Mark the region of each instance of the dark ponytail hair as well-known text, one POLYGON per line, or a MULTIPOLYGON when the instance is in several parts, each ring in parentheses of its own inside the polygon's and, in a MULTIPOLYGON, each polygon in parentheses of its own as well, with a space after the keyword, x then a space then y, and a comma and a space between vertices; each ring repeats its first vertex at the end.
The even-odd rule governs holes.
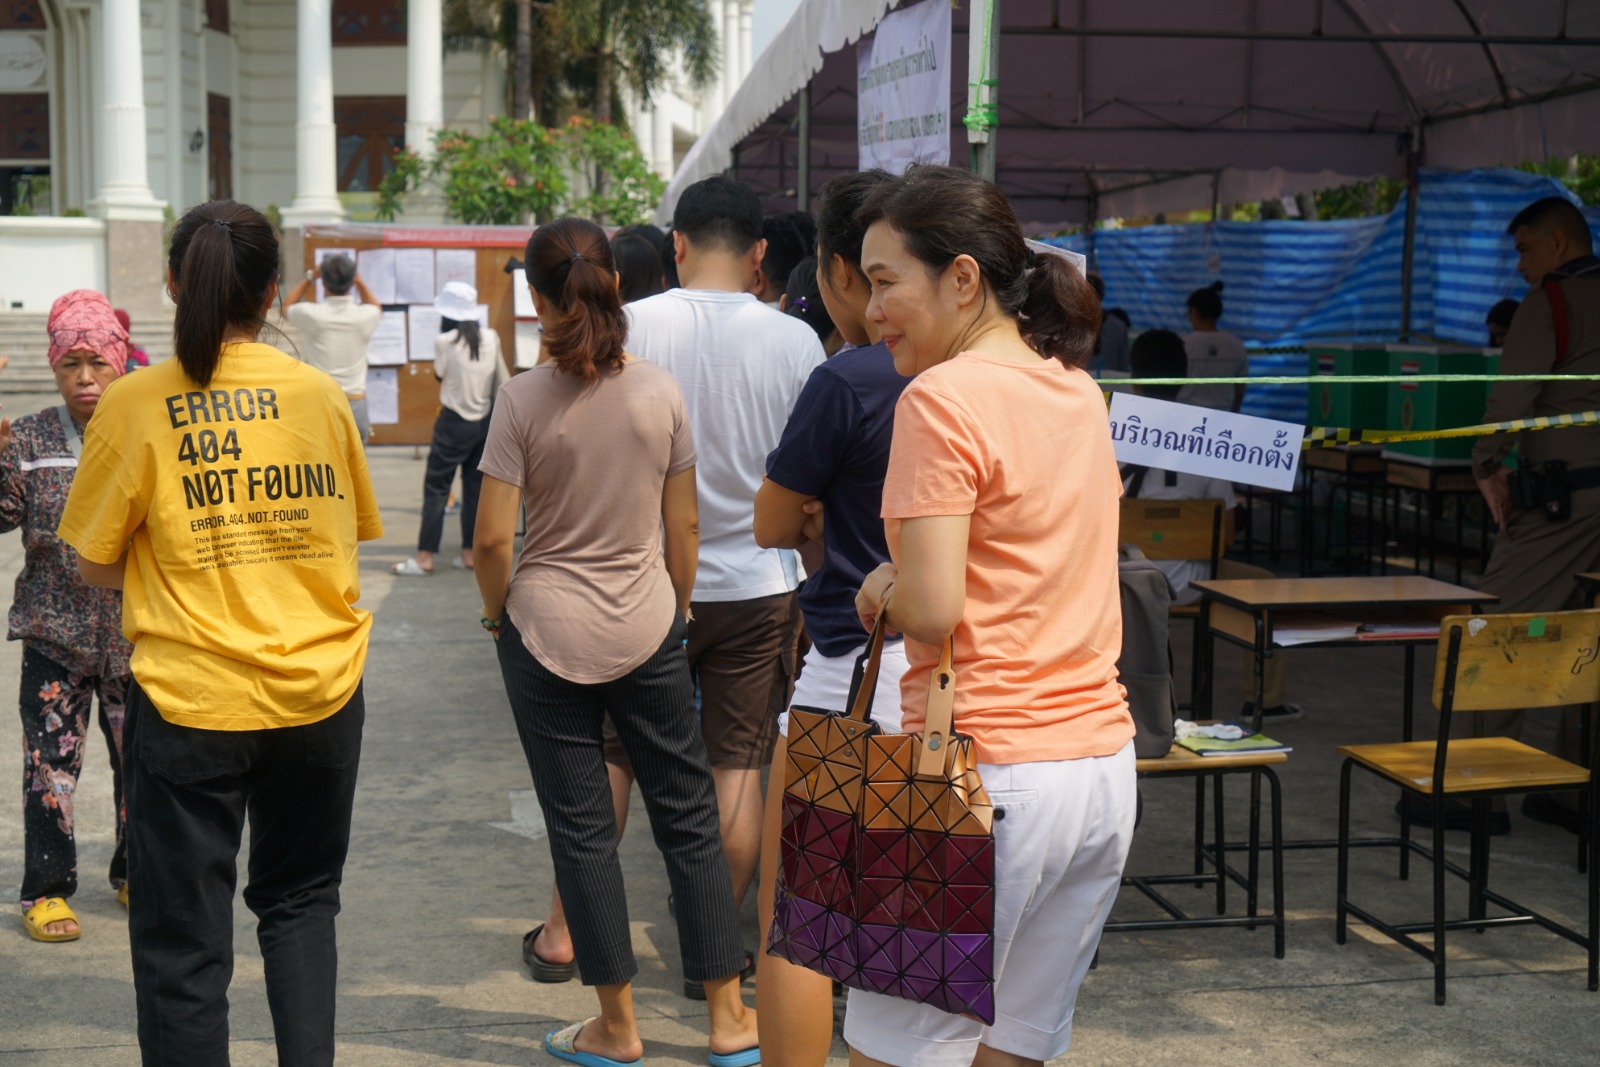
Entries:
POLYGON ((441 316, 441 334, 456 331, 459 339, 466 342, 469 348, 470 359, 474 361, 478 360, 480 355, 481 338, 480 325, 476 319, 470 320, 458 320, 441 316))
POLYGON ((524 259, 529 280, 534 289, 561 312, 561 319, 544 332, 544 343, 558 369, 593 383, 601 371, 614 371, 623 365, 627 325, 618 290, 613 256, 604 231, 590 220, 568 216, 537 228, 526 246, 524 259))
POLYGON ((1223 313, 1223 303, 1221 297, 1224 287, 1223 280, 1217 280, 1207 287, 1195 290, 1188 296, 1186 306, 1203 320, 1214 322, 1220 319, 1223 313))
POLYGON ((808 256, 800 261, 792 268, 785 291, 785 313, 806 323, 817 335, 820 341, 825 342, 834 334, 836 327, 823 300, 818 281, 818 259, 814 256, 808 256))
POLYGON ((902 176, 879 186, 868 197, 855 219, 863 233, 873 222, 885 221, 901 236, 908 251, 935 273, 943 272, 960 254, 972 257, 1004 312, 1016 319, 1027 344, 1042 356, 1056 358, 1069 366, 1083 366, 1094 351, 1102 314, 1099 301, 1084 275, 1064 257, 1030 251, 1010 203, 997 186, 965 170, 946 166, 914 165, 902 176))
POLYGON ((201 203, 186 213, 172 232, 168 262, 176 304, 174 323, 174 354, 187 376, 202 386, 209 385, 216 372, 224 339, 231 333, 257 334, 264 324, 262 310, 269 289, 279 276, 279 246, 269 221, 254 208, 228 200, 201 203))
POLYGON ((821 205, 817 217, 817 241, 818 257, 826 270, 834 255, 838 255, 859 274, 861 253, 866 226, 858 221, 857 216, 869 195, 884 184, 895 180, 886 170, 875 168, 863 172, 847 174, 829 180, 820 190, 821 205))

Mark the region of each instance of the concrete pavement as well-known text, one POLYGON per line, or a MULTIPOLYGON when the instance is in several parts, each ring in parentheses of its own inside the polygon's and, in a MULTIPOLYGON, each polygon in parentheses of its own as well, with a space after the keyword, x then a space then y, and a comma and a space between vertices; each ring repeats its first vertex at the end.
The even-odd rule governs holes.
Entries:
MULTIPOLYGON (((432 578, 394 579, 387 566, 407 556, 415 536, 422 469, 411 448, 386 448, 371 454, 387 535, 362 550, 363 604, 377 615, 367 672, 368 719, 340 929, 339 1063, 356 1065, 514 1065, 548 1063, 538 1044, 552 1025, 594 1014, 594 999, 582 986, 537 986, 519 962, 518 938, 541 919, 552 885, 548 854, 489 639, 478 627, 479 599, 471 575, 443 567, 432 578)), ((1427 963, 1356 925, 1346 947, 1332 941, 1333 854, 1291 852, 1286 874, 1290 921, 1287 959, 1273 960, 1269 929, 1109 935, 1080 997, 1073 1050, 1059 1063, 1542 1065, 1593 1063, 1599 997, 1585 990, 1581 949, 1527 928, 1454 936, 1449 1006, 1434 1007, 1427 963)), ((124 916, 103 879, 112 835, 110 779, 99 733, 92 736, 78 802, 83 940, 69 945, 33 944, 16 919, 0 922, 0 1065, 97 1067, 138 1063, 124 916)), ((1397 736, 1401 660, 1397 651, 1302 651, 1290 659, 1290 696, 1308 706, 1307 717, 1276 732, 1297 748, 1284 772, 1289 837, 1331 836, 1336 812, 1336 743, 1397 736)), ((681 996, 675 927, 666 910, 666 880, 637 799, 622 849, 640 974, 636 990, 648 1063, 705 1063, 705 1010, 681 996)), ((1582 917, 1584 879, 1575 872, 1573 837, 1514 815, 1512 836, 1494 840, 1494 874, 1506 890, 1577 922, 1582 917)), ((276 1063, 252 921, 241 900, 236 909, 236 969, 231 998, 235 1064, 276 1063)), ((1149 783, 1131 870, 1183 869, 1194 791, 1184 783, 1149 783)), ((1354 861, 1356 886, 1379 906, 1409 905, 1411 918, 1427 914, 1426 878, 1396 883, 1390 853, 1367 850, 1354 861)), ((0 885, 12 893, 21 876, 21 823, 15 800, 0 806, 0 885)), ((1355 820, 1361 832, 1392 832, 1394 791, 1361 781, 1355 820)), ((0 580, 7 590, 21 564, 20 540, 0 538, 0 580)), ((20 646, 0 647, 0 701, 16 685, 20 646)), ((1238 692, 1237 661, 1224 658, 1219 693, 1238 692)), ((1432 656, 1419 655, 1419 706, 1426 707, 1432 656)), ((1124 896, 1118 917, 1151 915, 1148 905, 1124 896)), ((1202 911, 1206 893, 1175 886, 1173 895, 1202 911)), ((1230 812, 1242 832, 1243 789, 1234 786, 1230 812)), ((459 545, 453 519, 446 532, 444 562, 459 545)), ((1452 833, 1449 850, 1464 862, 1465 836, 1452 833)), ((15 717, 5 713, 0 737, 20 735, 15 717)), ((745 908, 749 943, 756 946, 753 900, 745 908)), ((26 398, 6 397, 6 415, 22 414, 26 398)))

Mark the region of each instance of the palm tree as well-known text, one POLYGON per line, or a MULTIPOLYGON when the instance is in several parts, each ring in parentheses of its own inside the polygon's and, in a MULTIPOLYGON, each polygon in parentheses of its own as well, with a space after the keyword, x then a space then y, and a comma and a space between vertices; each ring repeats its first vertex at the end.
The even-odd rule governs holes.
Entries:
POLYGON ((703 88, 715 78, 719 62, 717 34, 704 0, 444 0, 445 45, 448 51, 498 51, 510 59, 513 73, 509 113, 524 118, 530 106, 543 125, 558 125, 563 110, 579 99, 587 100, 597 121, 615 121, 615 90, 624 83, 645 101, 655 95, 672 77, 674 55, 681 55, 682 70, 691 88, 703 88))

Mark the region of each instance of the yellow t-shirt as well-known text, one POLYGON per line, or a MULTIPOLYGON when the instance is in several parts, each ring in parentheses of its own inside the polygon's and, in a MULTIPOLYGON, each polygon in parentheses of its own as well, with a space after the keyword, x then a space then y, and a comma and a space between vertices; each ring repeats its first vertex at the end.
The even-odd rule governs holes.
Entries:
POLYGON ((172 358, 120 379, 107 390, 86 430, 80 464, 57 532, 91 563, 112 564, 127 552, 122 631, 133 644, 132 673, 165 720, 180 725, 221 731, 303 726, 331 715, 345 704, 361 679, 372 616, 359 608, 358 541, 381 537, 382 527, 356 426, 343 393, 329 376, 265 344, 226 345, 213 381, 202 390, 172 358))

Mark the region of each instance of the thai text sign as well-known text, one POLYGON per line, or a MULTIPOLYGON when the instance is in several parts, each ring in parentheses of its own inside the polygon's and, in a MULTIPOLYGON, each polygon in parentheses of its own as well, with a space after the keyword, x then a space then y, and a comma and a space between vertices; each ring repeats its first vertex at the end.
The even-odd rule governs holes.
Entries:
POLYGON ((1300 425, 1118 392, 1113 395, 1109 421, 1117 461, 1287 491, 1293 489, 1305 428, 1300 425))
POLYGON ((899 175, 912 163, 948 164, 950 156, 950 96, 951 4, 946 0, 926 0, 886 15, 871 39, 858 44, 858 132, 860 169, 879 167, 899 175))

